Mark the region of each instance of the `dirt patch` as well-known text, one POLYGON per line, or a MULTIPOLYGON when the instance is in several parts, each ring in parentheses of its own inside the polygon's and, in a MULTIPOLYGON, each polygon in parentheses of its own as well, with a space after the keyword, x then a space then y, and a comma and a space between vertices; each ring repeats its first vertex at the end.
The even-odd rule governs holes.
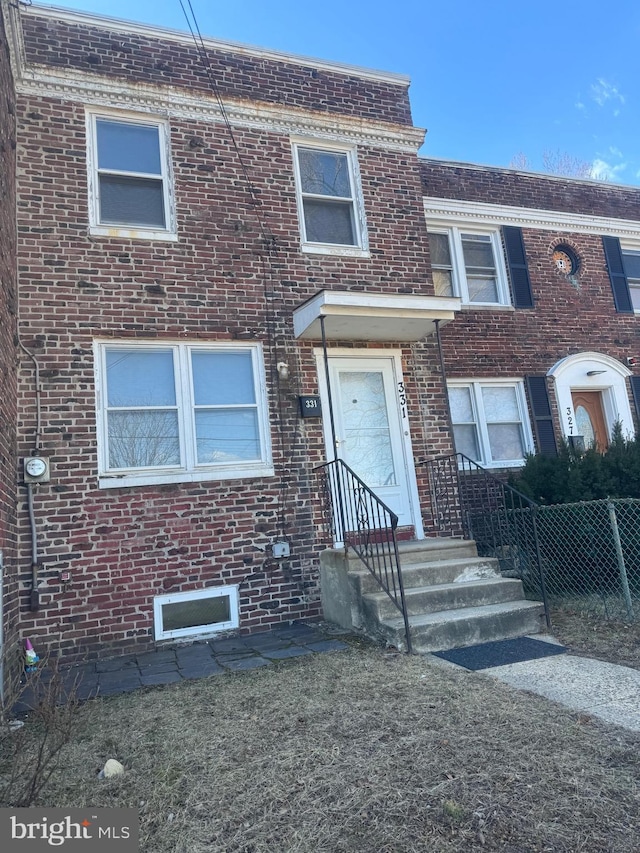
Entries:
POLYGON ((581 614, 566 610, 558 609, 552 612, 552 626, 551 633, 573 654, 598 658, 598 659, 635 668, 640 670, 640 622, 630 623, 615 621, 606 621, 596 616, 581 614))
POLYGON ((82 709, 76 741, 65 750, 64 770, 55 775, 40 802, 52 806, 132 806, 140 809, 143 853, 389 853, 487 851, 491 853, 561 853, 565 851, 636 853, 640 806, 638 795, 640 737, 554 705, 541 698, 510 689, 481 675, 438 665, 425 658, 403 656, 367 647, 301 659, 257 671, 213 677, 90 702, 82 709), (97 771, 110 756, 127 767, 125 776, 98 782, 97 771))

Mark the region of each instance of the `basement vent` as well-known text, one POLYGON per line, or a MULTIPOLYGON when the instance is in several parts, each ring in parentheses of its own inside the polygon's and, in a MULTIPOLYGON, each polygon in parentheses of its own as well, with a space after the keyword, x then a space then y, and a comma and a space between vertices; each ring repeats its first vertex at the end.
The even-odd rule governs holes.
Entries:
POLYGON ((222 586, 202 590, 158 596, 154 598, 154 627, 156 640, 174 639, 235 629, 239 626, 238 591, 236 586, 222 586))

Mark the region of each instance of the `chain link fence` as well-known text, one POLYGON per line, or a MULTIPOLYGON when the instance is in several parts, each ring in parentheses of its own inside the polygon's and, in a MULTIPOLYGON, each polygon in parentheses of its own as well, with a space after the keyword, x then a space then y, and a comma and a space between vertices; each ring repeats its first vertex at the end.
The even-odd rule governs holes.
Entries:
POLYGON ((538 507, 536 513, 540 558, 549 602, 553 605, 611 620, 640 620, 640 499, 612 499, 578 503, 538 507))

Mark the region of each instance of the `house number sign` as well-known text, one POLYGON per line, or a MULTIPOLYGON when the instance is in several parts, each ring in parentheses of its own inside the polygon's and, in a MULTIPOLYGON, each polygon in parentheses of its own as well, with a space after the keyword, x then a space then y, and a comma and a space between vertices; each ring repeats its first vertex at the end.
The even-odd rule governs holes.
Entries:
POLYGON ((303 418, 318 417, 322 416, 320 396, 299 396, 300 416, 303 418))
POLYGON ((570 436, 573 435, 574 422, 572 408, 568 406, 566 410, 567 419, 568 433, 570 436))
POLYGON ((402 418, 405 419, 407 418, 407 399, 406 394, 405 387, 403 382, 398 382, 398 397, 402 418))

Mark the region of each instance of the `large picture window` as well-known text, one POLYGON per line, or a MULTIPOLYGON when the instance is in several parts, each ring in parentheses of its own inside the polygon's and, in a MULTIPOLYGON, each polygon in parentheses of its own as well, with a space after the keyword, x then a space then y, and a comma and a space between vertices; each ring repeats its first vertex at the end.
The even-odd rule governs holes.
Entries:
POLYGON ((294 151, 303 248, 319 251, 361 250, 365 248, 365 233, 361 202, 353 152, 349 150, 334 149, 295 144, 294 151))
POLYGON ((456 451, 485 466, 504 467, 522 464, 526 453, 533 451, 532 437, 528 419, 523 387, 521 382, 478 382, 449 383, 449 395, 456 451))
POLYGON ((104 343, 97 346, 101 472, 102 478, 159 481, 166 482, 214 477, 239 477, 271 473, 262 360, 259 348, 254 345, 232 347, 178 344, 166 346, 104 343))
POLYGON ((135 232, 136 236, 155 236, 164 237, 175 230, 172 213, 167 144, 167 129, 163 123, 155 121, 126 119, 116 116, 91 114, 89 118, 90 145, 89 150, 91 209, 91 224, 99 233, 113 231, 135 232))

